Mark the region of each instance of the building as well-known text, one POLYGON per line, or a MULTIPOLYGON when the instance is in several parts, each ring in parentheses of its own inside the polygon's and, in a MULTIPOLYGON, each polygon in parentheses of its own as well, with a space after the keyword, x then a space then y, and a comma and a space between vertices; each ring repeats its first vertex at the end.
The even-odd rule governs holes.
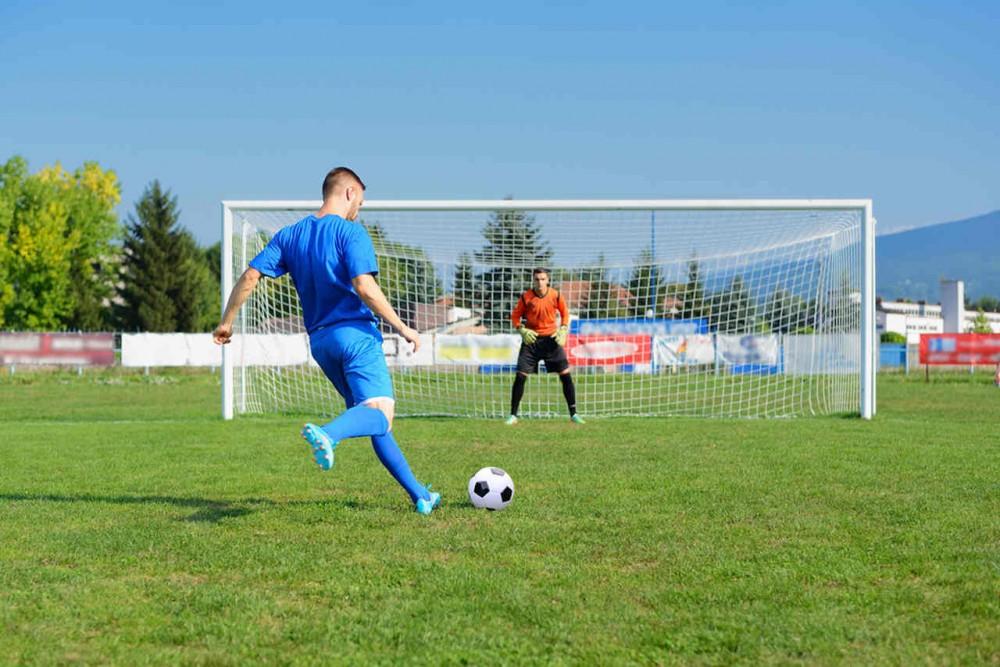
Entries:
MULTIPOLYGON (((876 319, 877 331, 879 335, 886 332, 895 332, 905 335, 909 344, 919 344, 920 333, 944 333, 944 322, 941 305, 932 304, 877 300, 876 319)), ((1000 333, 1000 313, 985 313, 994 333, 1000 333)), ((965 311, 963 319, 965 325, 962 330, 969 330, 978 315, 977 311, 965 311)))

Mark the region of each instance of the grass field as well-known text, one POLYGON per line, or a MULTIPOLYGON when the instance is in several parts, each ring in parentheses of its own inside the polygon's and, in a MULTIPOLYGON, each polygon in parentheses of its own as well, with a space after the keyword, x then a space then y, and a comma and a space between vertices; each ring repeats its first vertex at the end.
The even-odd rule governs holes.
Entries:
POLYGON ((850 417, 771 420, 606 419, 577 428, 564 421, 527 421, 509 429, 496 422, 455 419, 410 419, 397 422, 396 433, 417 474, 443 492, 445 505, 430 517, 416 515, 363 440, 342 443, 333 472, 320 474, 297 435, 299 420, 286 417, 219 421, 217 375, 19 374, 0 381, 0 664, 329 664, 736 663, 963 664, 1000 662, 1000 393, 985 376, 879 377, 879 416, 870 424, 850 417), (517 484, 517 496, 507 512, 474 511, 464 495, 467 477, 484 464, 507 468, 517 484))

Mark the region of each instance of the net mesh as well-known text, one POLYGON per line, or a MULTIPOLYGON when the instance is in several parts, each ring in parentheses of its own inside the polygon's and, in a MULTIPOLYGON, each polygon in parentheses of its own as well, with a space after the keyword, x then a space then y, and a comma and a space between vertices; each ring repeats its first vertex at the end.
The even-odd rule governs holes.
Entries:
MULTIPOLYGON (((374 242, 380 270, 378 281, 403 320, 422 334, 418 354, 386 328, 384 349, 397 394, 397 415, 506 416, 519 341, 509 316, 520 295, 531 286, 532 268, 548 267, 552 284, 564 297, 572 314, 566 350, 574 373, 578 410, 587 417, 627 415, 749 417, 776 417, 857 412, 860 377, 863 210, 857 209, 775 210, 756 209, 704 210, 562 210, 517 208, 514 202, 493 210, 364 209, 358 221, 366 226, 374 242)), ((248 366, 238 361, 233 380, 237 413, 295 413, 333 415, 343 404, 316 364, 248 366)), ((240 313, 237 334, 283 334, 292 339, 304 336, 298 300, 289 277, 262 281, 240 313)), ((276 231, 316 209, 233 208, 232 269, 237 276, 276 231)), ((529 380, 519 415, 550 418, 567 414, 559 380, 542 372, 529 380)))

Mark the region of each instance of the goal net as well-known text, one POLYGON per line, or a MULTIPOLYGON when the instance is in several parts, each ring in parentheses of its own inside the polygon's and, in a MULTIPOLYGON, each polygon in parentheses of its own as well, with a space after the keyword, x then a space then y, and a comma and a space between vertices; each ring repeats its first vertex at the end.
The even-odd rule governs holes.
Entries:
MULTIPOLYGON (((388 328, 383 328, 385 357, 393 376, 399 415, 445 415, 490 418, 507 416, 520 338, 511 325, 510 314, 522 292, 530 288, 533 268, 544 267, 568 305, 571 319, 566 349, 576 384, 578 410, 586 417, 643 416, 766 417, 855 413, 867 418, 873 414, 874 225, 868 200, 678 201, 499 201, 367 202, 359 217, 374 242, 379 265, 379 283, 403 320, 421 333, 421 347, 416 353, 388 328)), ((228 348, 224 359, 223 408, 226 418, 243 413, 289 413, 330 416, 342 411, 344 405, 309 354, 298 300, 289 277, 262 281, 242 309, 235 329, 237 345, 228 348), (255 349, 252 362, 240 350, 255 349)), ((223 293, 277 230, 319 209, 319 202, 224 202, 223 293)), ((528 417, 566 417, 567 411, 558 379, 543 372, 529 380, 519 414, 528 417)))

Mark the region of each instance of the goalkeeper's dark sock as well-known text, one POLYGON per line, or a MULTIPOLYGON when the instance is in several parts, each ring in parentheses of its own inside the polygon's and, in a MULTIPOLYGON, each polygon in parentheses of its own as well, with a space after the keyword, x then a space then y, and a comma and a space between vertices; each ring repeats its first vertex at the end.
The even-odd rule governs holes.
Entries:
POLYGON ((376 455, 384 466, 409 495, 414 504, 420 499, 429 500, 429 491, 416 480, 403 454, 390 431, 382 435, 372 436, 371 440, 376 455))
POLYGON ((334 442, 338 442, 344 439, 353 437, 374 436, 384 435, 389 429, 388 421, 382 410, 364 405, 358 405, 341 414, 333 421, 323 426, 323 429, 334 442))
POLYGON ((570 417, 574 416, 577 412, 576 405, 575 386, 570 373, 559 375, 562 384, 564 396, 569 409, 570 417))
POLYGON ((520 403, 523 397, 527 376, 517 373, 515 379, 512 389, 511 402, 511 415, 516 416, 518 412, 520 403))

